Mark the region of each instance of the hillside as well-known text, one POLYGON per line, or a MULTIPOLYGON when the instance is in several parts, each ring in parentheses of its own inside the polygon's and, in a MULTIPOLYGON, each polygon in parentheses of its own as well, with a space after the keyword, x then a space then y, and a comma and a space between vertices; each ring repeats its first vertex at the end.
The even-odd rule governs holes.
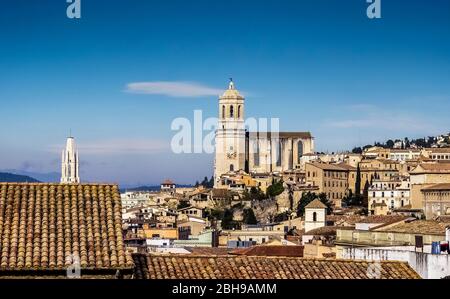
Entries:
POLYGON ((14 174, 10 173, 0 172, 0 182, 31 182, 35 183, 40 181, 28 176, 14 174))

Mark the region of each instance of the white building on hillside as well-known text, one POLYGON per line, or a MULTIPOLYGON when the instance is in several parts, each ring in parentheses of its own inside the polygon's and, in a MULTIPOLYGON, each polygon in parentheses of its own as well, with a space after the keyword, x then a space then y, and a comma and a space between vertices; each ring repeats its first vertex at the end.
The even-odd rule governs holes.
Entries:
POLYGON ((390 210, 404 207, 410 205, 410 184, 409 179, 401 181, 399 180, 393 181, 389 181, 377 179, 378 180, 374 180, 372 186, 368 190, 368 209, 372 214, 376 214, 375 207, 384 204, 390 210))

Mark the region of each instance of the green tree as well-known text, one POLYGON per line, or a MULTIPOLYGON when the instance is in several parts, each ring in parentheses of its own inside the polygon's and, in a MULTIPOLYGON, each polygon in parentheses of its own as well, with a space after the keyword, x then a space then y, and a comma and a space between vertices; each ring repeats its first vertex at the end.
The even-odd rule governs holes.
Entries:
POLYGON ((331 202, 327 197, 325 193, 321 193, 318 195, 315 193, 310 192, 306 192, 304 193, 303 193, 298 205, 297 210, 297 216, 301 217, 304 215, 305 211, 305 207, 314 200, 318 199, 327 206, 327 211, 328 215, 331 212, 332 204, 331 202))
POLYGON ((253 209, 249 208, 243 210, 243 222, 246 224, 257 224, 257 220, 255 215, 253 209))
POLYGON ((284 192, 283 180, 278 180, 280 181, 274 183, 270 186, 267 189, 267 196, 272 198, 277 196, 284 192))
POLYGON ((388 140, 386 143, 386 147, 392 149, 394 146, 394 141, 392 140, 388 140))
POLYGON ((235 221, 233 219, 233 211, 230 209, 225 209, 223 213, 223 216, 221 225, 223 229, 229 230, 239 228, 239 224, 235 221))
POLYGON ((363 195, 361 201, 361 205, 364 207, 368 207, 368 191, 371 184, 371 183, 368 182, 370 181, 366 181, 363 191, 363 195))
POLYGON ((363 196, 361 195, 354 195, 350 189, 348 193, 343 199, 343 203, 347 206, 361 206, 363 201, 363 196))
POLYGON ((213 188, 214 186, 214 176, 211 176, 211 177, 208 183, 208 188, 213 188))
POLYGON ((290 213, 288 211, 284 211, 286 212, 283 212, 279 214, 275 215, 274 219, 272 220, 275 222, 282 222, 288 220, 289 220, 290 213))
POLYGON ((177 209, 181 209, 185 208, 190 207, 190 203, 188 201, 184 200, 181 201, 180 200, 177 206, 177 209))
POLYGON ((405 139, 405 147, 404 145, 405 149, 409 149, 410 147, 410 142, 408 138, 406 136, 405 139))
POLYGON ((358 163, 357 168, 355 183, 355 192, 356 196, 359 196, 361 193, 361 172, 359 164, 358 163))
POLYGON ((207 177, 206 178, 206 175, 201 183, 202 186, 206 188, 208 188, 208 182, 209 182, 207 177))
POLYGON ((259 200, 263 200, 267 198, 267 197, 264 193, 260 188, 252 187, 251 188, 249 193, 246 189, 243 193, 243 199, 248 201, 259 200))
POLYGON ((357 154, 362 154, 363 150, 361 147, 356 147, 352 149, 352 153, 357 154))

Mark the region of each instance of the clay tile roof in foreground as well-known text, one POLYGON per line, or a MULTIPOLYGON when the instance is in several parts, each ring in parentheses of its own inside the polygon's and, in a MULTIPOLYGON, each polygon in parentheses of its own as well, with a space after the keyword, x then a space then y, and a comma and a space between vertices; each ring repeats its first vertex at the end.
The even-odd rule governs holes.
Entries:
POLYGON ((123 241, 121 218, 121 204, 118 186, 102 184, 73 184, 67 185, 57 184, 17 183, 0 183, 0 276, 6 275, 10 271, 23 273, 33 271, 38 271, 44 276, 56 271, 65 270, 71 263, 72 257, 79 257, 82 274, 84 269, 95 270, 110 270, 133 269, 133 262, 130 256, 126 253, 123 241))
POLYGON ((257 246, 252 246, 247 248, 243 248, 235 249, 229 253, 233 255, 258 256, 270 256, 299 257, 303 257, 304 246, 298 246, 300 245, 284 246, 259 245, 257 246))
MULTIPOLYGON (((370 279, 372 271, 367 271, 375 263, 366 261, 345 260, 311 259, 292 257, 280 257, 230 256, 155 256, 139 254, 132 255, 136 265, 135 272, 135 277, 139 279, 370 279)), ((380 279, 420 279, 419 275, 405 262, 382 261, 377 264, 381 266, 380 279)))
POLYGON ((231 251, 232 249, 227 248, 223 247, 186 247, 184 248, 192 253, 190 254, 199 255, 228 255, 231 251))

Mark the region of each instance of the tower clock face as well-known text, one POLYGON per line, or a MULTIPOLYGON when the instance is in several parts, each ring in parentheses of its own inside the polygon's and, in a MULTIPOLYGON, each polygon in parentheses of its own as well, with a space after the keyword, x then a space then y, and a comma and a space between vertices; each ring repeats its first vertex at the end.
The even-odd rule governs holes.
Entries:
POLYGON ((234 151, 228 151, 227 154, 227 158, 231 159, 236 158, 236 152, 234 151))

